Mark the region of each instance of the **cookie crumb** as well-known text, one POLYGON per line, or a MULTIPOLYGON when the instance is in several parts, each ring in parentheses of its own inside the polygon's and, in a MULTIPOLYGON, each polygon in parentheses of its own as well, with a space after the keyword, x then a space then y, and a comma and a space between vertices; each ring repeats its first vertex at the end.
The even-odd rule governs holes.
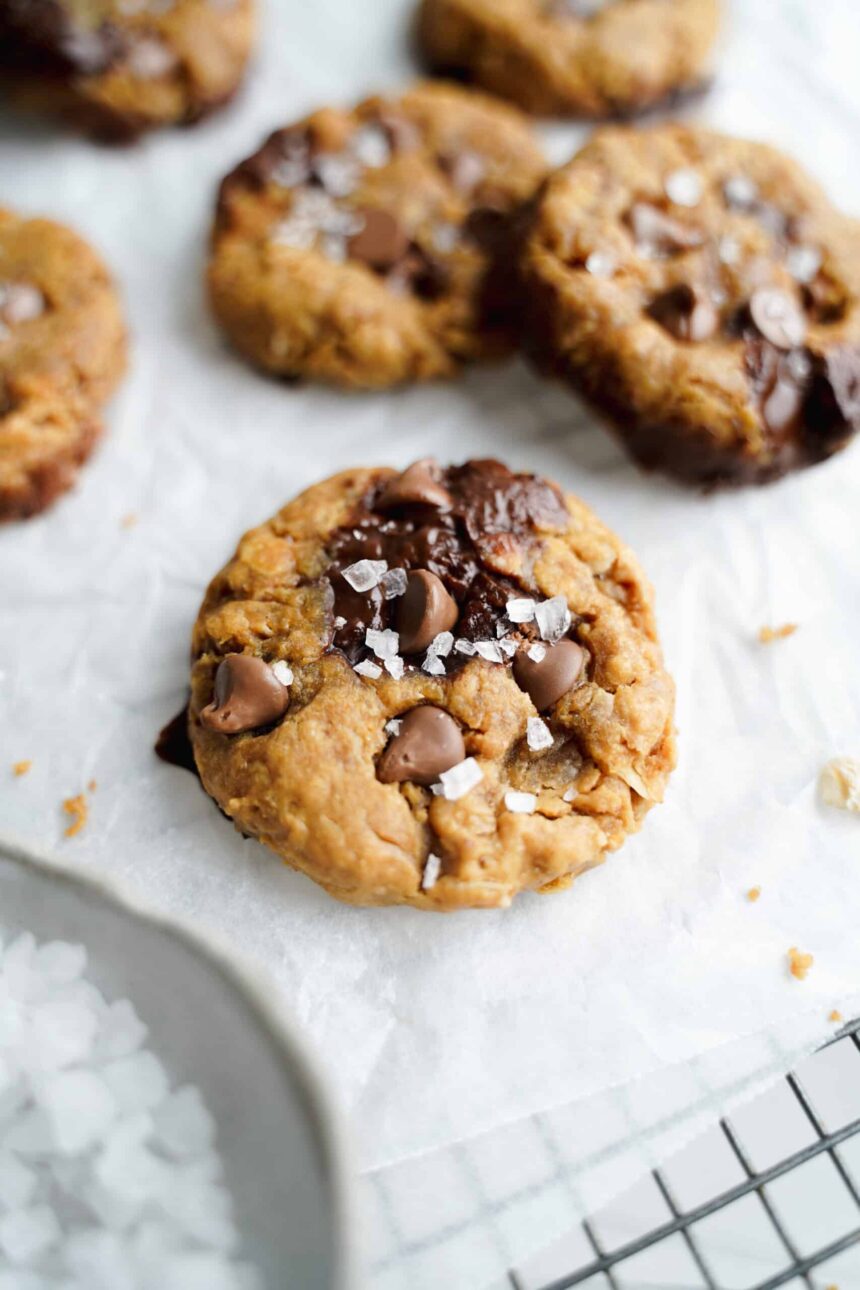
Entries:
POLYGON ((96 779, 91 779, 87 785, 87 790, 90 792, 95 792, 98 786, 96 779))
POLYGON ((788 952, 789 969, 792 976, 799 981, 805 980, 814 963, 814 958, 811 954, 803 953, 796 947, 791 947, 788 952))
POLYGON ((829 1021, 834 1024, 840 1024, 843 1022, 844 1018, 841 1012, 835 1009, 828 1016, 829 1021))
POLYGON ((139 521, 139 515, 134 512, 129 512, 122 516, 120 520, 120 527, 125 530, 129 530, 137 525, 139 521))
POLYGON ((780 640, 788 638, 795 634, 798 629, 798 624, 792 623, 788 623, 775 627, 763 626, 758 633, 758 639, 761 644, 768 644, 780 640))
POLYGON ((821 799, 827 805, 854 813, 860 813, 860 760, 848 757, 833 759, 826 765, 821 773, 819 784, 821 799))
POLYGON ((85 797, 83 793, 63 800, 63 809, 66 814, 72 817, 71 821, 64 831, 64 836, 70 838, 77 835, 85 827, 88 817, 88 805, 85 797))
POLYGON ((746 892, 747 900, 751 903, 755 903, 759 900, 762 893, 762 890, 761 886, 754 886, 746 892))
POLYGON ((13 763, 12 768, 13 774, 17 777, 21 777, 29 773, 32 768, 33 763, 31 759, 26 759, 13 763))

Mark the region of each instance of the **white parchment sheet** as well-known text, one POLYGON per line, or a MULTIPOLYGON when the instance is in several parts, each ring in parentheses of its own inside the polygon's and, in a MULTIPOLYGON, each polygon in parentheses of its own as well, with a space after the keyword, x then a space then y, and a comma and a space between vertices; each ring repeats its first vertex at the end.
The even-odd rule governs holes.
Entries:
MULTIPOLYGON (((270 129, 325 101, 344 101, 409 80, 408 1, 261 0, 266 30, 249 88, 232 110, 193 131, 170 133, 115 151, 7 117, 0 118, 0 201, 71 222, 104 251, 122 285, 133 341, 131 372, 110 413, 110 435, 74 493, 43 518, 0 531, 0 832, 80 867, 98 866, 128 881, 157 906, 200 920, 264 965, 292 1005, 353 1115, 364 1167, 373 1168, 636 1078, 805 1012, 822 1018, 860 983, 860 821, 817 805, 815 783, 822 764, 835 754, 860 753, 860 556, 860 446, 826 466, 765 490, 705 499, 637 473, 571 398, 515 363, 470 373, 463 381, 369 397, 282 386, 251 371, 225 349, 207 317, 200 280, 215 182, 270 129), (157 762, 151 750, 155 734, 183 703, 190 628, 206 582, 231 553, 240 534, 320 476, 354 463, 404 464, 428 452, 447 460, 496 453, 517 467, 547 472, 581 495, 636 548, 656 586, 661 634, 679 689, 680 764, 664 804, 624 850, 563 895, 521 897, 508 912, 433 916, 412 911, 344 909, 231 828, 187 774, 157 762), (87 830, 65 841, 60 801, 97 779, 87 830), (816 955, 806 983, 788 978, 785 953, 793 945, 816 955), (765 648, 755 640, 760 625, 799 622, 795 637, 765 648), (13 781, 8 765, 32 757, 32 773, 13 781), (754 883, 764 890, 754 906, 743 895, 754 883)), ((860 213, 858 23, 855 0, 751 0, 737 4, 717 90, 695 113, 730 130, 768 138, 802 155, 842 204, 860 213)), ((556 126, 548 138, 555 156, 568 155, 585 131, 556 126)))

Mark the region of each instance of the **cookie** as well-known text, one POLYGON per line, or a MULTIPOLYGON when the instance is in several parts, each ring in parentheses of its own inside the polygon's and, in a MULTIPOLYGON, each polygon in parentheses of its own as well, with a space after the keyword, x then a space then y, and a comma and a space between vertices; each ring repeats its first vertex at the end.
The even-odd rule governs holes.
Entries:
POLYGON ((626 448, 640 464, 707 487, 765 482, 832 456, 860 429, 860 223, 836 212, 818 186, 792 161, 770 147, 698 129, 670 126, 642 132, 616 126, 601 131, 571 163, 550 178, 535 205, 521 255, 525 342, 540 365, 568 381, 608 417, 626 448))
POLYGON ((252 49, 254 34, 254 0, 0 0, 0 87, 17 104, 28 109, 47 110, 101 137, 124 139, 154 127, 193 122, 229 101, 239 86, 252 49))
POLYGON ((71 230, 44 219, 24 219, 0 209, 0 520, 24 518, 41 510, 72 484, 79 465, 87 458, 101 432, 100 407, 120 378, 125 362, 125 331, 118 297, 107 269, 93 250, 71 230))
POLYGON ((435 69, 461 75, 537 114, 597 117, 628 115, 702 88, 709 78, 709 56, 718 30, 720 0, 424 0, 419 11, 418 36, 424 53, 435 69))
POLYGON ((342 901, 363 905, 407 904, 431 910, 507 906, 519 890, 557 890, 616 850, 662 797, 674 762, 673 689, 657 642, 650 589, 633 554, 578 500, 547 481, 486 459, 443 470, 427 459, 399 474, 389 469, 353 469, 310 488, 242 539, 236 555, 209 587, 194 630, 189 732, 202 784, 241 832, 257 838, 342 901))
POLYGON ((226 178, 220 190, 208 277, 213 312, 235 346, 256 364, 281 376, 314 378, 350 387, 379 387, 449 375, 463 362, 500 355, 511 349, 509 217, 534 191, 546 168, 537 145, 521 115, 474 92, 424 83, 398 99, 371 98, 352 111, 325 109, 277 133, 226 178))

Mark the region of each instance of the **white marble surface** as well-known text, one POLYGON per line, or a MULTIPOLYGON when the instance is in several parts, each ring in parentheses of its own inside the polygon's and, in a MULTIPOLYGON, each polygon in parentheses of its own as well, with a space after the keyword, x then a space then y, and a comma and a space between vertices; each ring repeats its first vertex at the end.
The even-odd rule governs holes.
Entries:
MULTIPOLYGON (((515 363, 432 388, 350 399, 321 389, 291 390, 262 379, 225 351, 206 317, 199 280, 215 181, 268 130, 319 103, 403 83, 413 74, 405 42, 409 0, 267 2, 262 54, 247 92, 232 111, 191 133, 173 132, 115 152, 5 117, 0 122, 0 189, 6 202, 71 221, 101 247, 120 277, 134 339, 132 371, 110 414, 111 434, 75 493, 44 518, 0 532, 0 766, 32 756, 34 771, 0 793, 0 832, 78 865, 105 868, 163 907, 194 918, 265 965, 315 1042, 354 1119, 365 1166, 373 1169, 559 1104, 582 1107, 597 1126, 605 1092, 650 1074, 653 1091, 669 1069, 767 1027, 811 1043, 837 999, 860 988, 856 821, 823 811, 814 800, 817 771, 832 754, 859 752, 857 497, 860 492, 860 451, 766 491, 704 500, 638 474, 574 402, 515 363), (510 912, 439 919, 407 911, 344 910, 231 830, 189 778, 153 760, 152 736, 182 703, 189 629, 205 582, 231 551, 238 534, 323 473, 357 461, 402 464, 428 452, 454 458, 490 452, 552 474, 583 496, 636 547, 656 585, 662 635, 679 687, 681 762, 666 803, 620 855, 561 897, 521 899, 510 912), (59 801, 97 779, 86 833, 64 842, 59 801), (816 969, 802 987, 787 978, 784 952, 796 943, 816 954, 816 969), (789 620, 802 624, 795 638, 766 651, 754 642, 759 625, 789 620), (754 908, 741 895, 756 882, 766 893, 754 908), (119 521, 132 511, 140 523, 126 531, 119 521)), ((772 140, 803 156, 842 204, 860 213, 858 14, 853 0, 738 0, 722 54, 719 86, 695 114, 726 128, 772 140)), ((507 1244, 477 1221, 454 1262, 469 1287, 551 1235, 573 1215, 557 1194, 538 1214, 510 1219, 507 1244)), ((430 1222, 418 1262, 393 1247, 377 1259, 380 1274, 435 1286, 445 1241, 430 1222)), ((641 1118, 608 1128, 597 1156, 620 1161, 641 1118)), ((586 1206, 602 1198, 573 1136, 566 1145, 586 1206)), ((554 157, 567 156, 585 131, 557 126, 546 132, 554 157)), ((411 1169, 417 1197, 431 1163, 411 1169)), ((758 1069, 741 1060, 744 1081, 758 1069)))

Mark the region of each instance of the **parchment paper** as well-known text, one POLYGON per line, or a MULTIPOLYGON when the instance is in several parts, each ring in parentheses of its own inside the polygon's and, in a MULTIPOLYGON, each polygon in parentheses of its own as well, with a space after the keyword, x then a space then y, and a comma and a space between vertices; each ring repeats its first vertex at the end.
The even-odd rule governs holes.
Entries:
MULTIPOLYGON (((808 1010, 824 1019, 839 998, 860 986, 860 820, 818 806, 814 787, 821 765, 835 754, 860 753, 859 447, 823 467, 763 491, 704 499, 637 473, 577 403, 515 362, 434 387, 366 397, 278 385, 248 369, 225 349, 205 314, 200 275, 216 180, 271 128, 323 103, 408 82, 407 0, 264 2, 265 32, 249 89, 230 112, 190 132, 168 132, 127 150, 109 150, 9 116, 0 119, 0 192, 3 202, 70 221, 103 250, 120 279, 133 335, 133 368, 109 415, 111 433, 74 494, 41 519, 0 531, 0 833, 48 849, 73 866, 100 866, 136 885, 148 898, 216 930, 266 966, 312 1038, 355 1120, 364 1166, 376 1166, 628 1080, 808 1010), (581 495, 636 548, 656 586, 662 639, 679 688, 680 765, 664 804, 623 851, 561 896, 520 898, 509 912, 432 916, 411 911, 344 909, 229 827, 189 775, 155 761, 152 740, 184 700, 189 631, 206 582, 232 552, 238 536, 307 484, 350 463, 405 463, 430 452, 445 460, 494 452, 518 467, 547 472, 581 495), (60 801, 96 778, 87 830, 65 841, 60 801), (804 984, 788 977, 785 953, 795 944, 817 959, 804 984), (799 622, 795 637, 766 648, 755 640, 760 625, 799 622), (32 757, 30 775, 12 780, 9 764, 32 757), (764 889, 754 906, 743 895, 753 884, 764 889)), ((851 0, 751 0, 737 7, 719 89, 696 113, 732 131, 768 138, 802 155, 842 204, 860 211, 855 143, 860 103, 856 87, 857 16, 851 0), (781 62, 768 60, 780 17, 792 25, 781 62)), ((555 157, 568 155, 585 131, 554 127, 548 139, 555 157)))

